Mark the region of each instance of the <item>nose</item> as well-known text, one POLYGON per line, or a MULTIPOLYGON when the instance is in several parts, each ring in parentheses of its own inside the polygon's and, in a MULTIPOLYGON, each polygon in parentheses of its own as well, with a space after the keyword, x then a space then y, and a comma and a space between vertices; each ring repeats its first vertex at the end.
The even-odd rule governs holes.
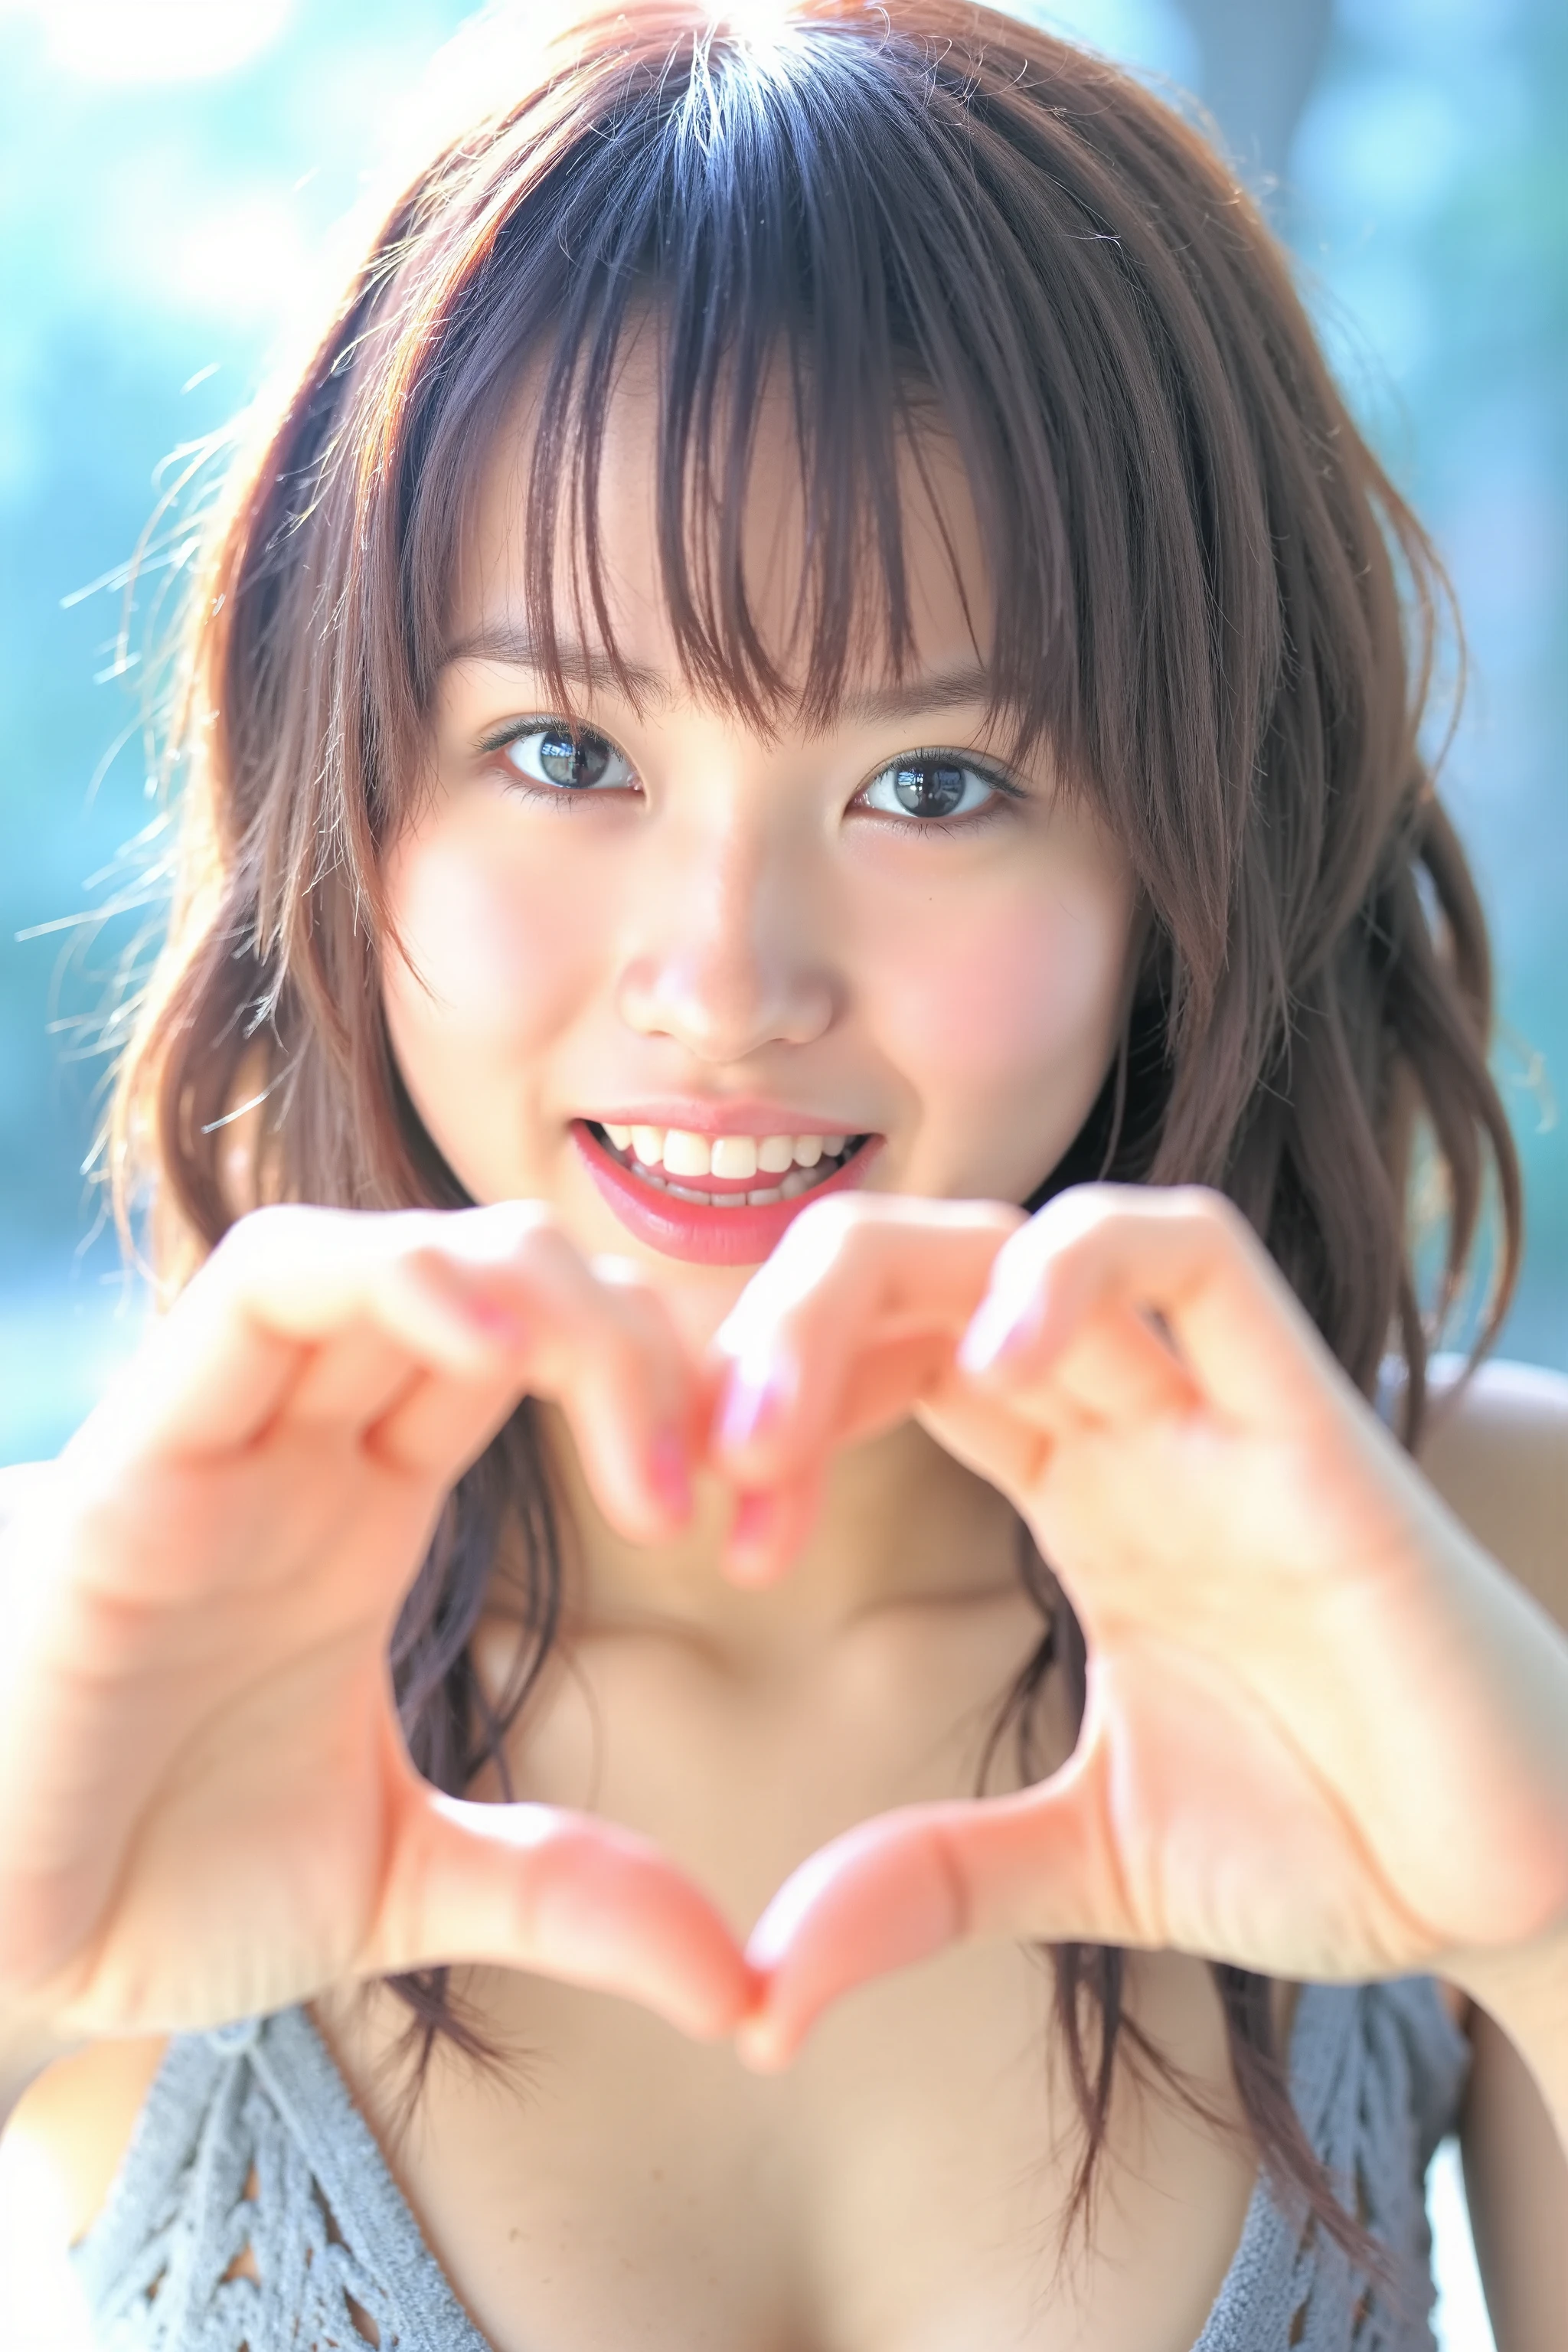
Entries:
POLYGON ((771 1045, 805 1045, 822 1035, 835 1020, 838 992, 834 973, 821 950, 821 897, 798 856, 760 820, 731 815, 728 822, 669 837, 665 856, 651 863, 617 992, 620 1014, 640 1035, 668 1037, 704 1064, 737 1065, 771 1045))

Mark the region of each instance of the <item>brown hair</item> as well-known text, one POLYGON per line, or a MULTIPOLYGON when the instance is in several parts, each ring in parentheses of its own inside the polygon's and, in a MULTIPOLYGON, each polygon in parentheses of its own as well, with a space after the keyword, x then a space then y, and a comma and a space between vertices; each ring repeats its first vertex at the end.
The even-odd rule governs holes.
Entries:
MULTIPOLYGON (((895 669, 910 646, 898 463, 934 424, 957 445, 994 568, 994 698, 1022 745, 1046 737, 1126 844, 1149 915, 1149 946, 1121 1052, 1081 1136, 1034 1199, 1083 1175, 1218 1185, 1242 1207, 1363 1392, 1392 1344, 1407 1367, 1405 1437, 1420 1429, 1427 1344, 1409 1232, 1413 1147, 1424 1131, 1447 1197, 1434 1328, 1459 1297, 1492 1170, 1502 1217, 1488 1339, 1516 1276, 1521 1213, 1516 1158, 1486 1059, 1491 993, 1485 930, 1467 866, 1418 749, 1442 580, 1428 543, 1358 434, 1326 371, 1280 253, 1244 194, 1194 131, 1104 62, 961 0, 800 0, 774 38, 749 40, 688 0, 580 21, 543 58, 490 51, 488 107, 420 171, 382 226, 312 359, 233 482, 193 608, 175 737, 185 765, 184 865, 168 945, 123 1072, 113 1136, 121 1194, 150 1177, 165 1248, 194 1263, 247 1202, 224 1163, 225 1124, 241 1096, 264 1096, 258 1150, 270 1191, 363 1208, 465 1200, 398 1084, 378 1003, 379 850, 410 807, 466 499, 527 366, 542 386, 527 486, 530 623, 554 667, 553 557, 572 548, 574 606, 619 676, 595 540, 597 461, 617 356, 636 324, 658 326, 658 537, 669 615, 689 679, 762 723, 831 710, 870 579, 895 669), (807 515, 806 663, 794 684, 776 673, 748 609, 737 526, 763 380, 788 387, 807 515)), ((541 1446, 527 1404, 458 1488, 400 1622, 393 1660, 412 1755, 451 1791, 492 1764, 553 1637, 561 1569, 541 1446), (499 1710, 483 1706, 468 1650, 506 1520, 525 1538, 518 1672, 499 1710)), ((1260 1976, 1215 1965, 1241 2105, 1275 2183, 1373 2269, 1375 2245, 1341 2205, 1294 2116, 1260 1976)), ((1072 2214, 1087 2200, 1121 2032, 1122 1954, 1071 1946, 1056 1951, 1058 2014, 1088 2136, 1072 2214), (1081 1996, 1099 2011, 1095 2065, 1086 2056, 1081 1996)), ((1054 1655, 1082 1690, 1082 1636, 1039 1562, 1026 1571, 1052 1623, 1011 1707, 1026 1768, 1029 1702, 1054 1655)), ((399 1985, 424 2030, 473 2042, 441 1973, 399 1985)))

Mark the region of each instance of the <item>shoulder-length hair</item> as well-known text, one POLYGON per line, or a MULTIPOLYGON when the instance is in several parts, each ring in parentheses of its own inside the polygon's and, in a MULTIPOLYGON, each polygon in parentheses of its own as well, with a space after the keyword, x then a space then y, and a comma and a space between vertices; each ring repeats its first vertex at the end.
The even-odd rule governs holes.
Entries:
MULTIPOLYGON (((1108 64, 963 0, 801 0, 769 38, 749 37, 690 0, 581 19, 543 56, 495 37, 483 109, 419 171, 374 237, 317 351, 233 479, 192 608, 176 738, 186 766, 184 863, 169 940, 122 1071, 113 1136, 121 1198, 151 1182, 164 1247, 194 1264, 257 1192, 373 1209, 466 1199, 400 1087, 379 1005, 380 852, 411 809, 468 499, 527 369, 540 389, 525 495, 530 630, 557 674, 556 560, 567 551, 573 614, 620 678, 595 527, 604 420, 628 333, 656 323, 658 544, 669 618, 688 679, 763 726, 831 711, 867 595, 895 670, 910 651, 900 457, 940 429, 962 456, 994 577, 994 700, 1022 746, 1043 739, 1126 845, 1148 919, 1148 947, 1121 1053, 1082 1134, 1034 1198, 1082 1175, 1217 1185, 1239 1204, 1363 1392, 1391 1345, 1407 1367, 1405 1437, 1420 1429, 1427 1346, 1412 1237, 1413 1147, 1423 1133, 1447 1204, 1432 1328, 1460 1295, 1491 1171, 1502 1222, 1489 1338, 1511 1289, 1521 1245, 1518 1165, 1487 1061, 1491 979, 1473 882, 1418 748, 1442 580, 1428 543, 1354 427, 1259 214, 1194 131, 1108 64), (779 383, 793 404, 807 529, 802 666, 782 677, 749 609, 738 529, 763 389, 779 383), (237 1176, 224 1122, 258 1095, 261 1132, 237 1176)), ((412 1756, 449 1791, 493 1767, 555 1633, 561 1559, 538 1433, 526 1403, 455 1492, 397 1630, 394 1666, 412 1756), (503 1523, 524 1562, 517 1671, 499 1709, 485 1705, 468 1657, 503 1523)), ((1340 2205, 1293 2113, 1261 1977, 1215 1964, 1240 2100, 1270 2176, 1363 2258, 1373 2242, 1340 2205)), ((1104 2137, 1120 2035, 1174 2079, 1122 2010, 1123 1955, 1067 1946, 1056 1950, 1058 2014, 1087 2132, 1076 2215, 1104 2137), (1100 2021, 1090 2064, 1082 1998, 1100 2021)), ((1028 1764, 1029 1702, 1054 1657, 1083 1693, 1083 1640, 1041 1563, 1028 1566, 1050 1625, 1005 1716, 1028 1764)), ((403 1981, 423 2066, 437 2032, 475 2045, 444 1972, 403 1981)))

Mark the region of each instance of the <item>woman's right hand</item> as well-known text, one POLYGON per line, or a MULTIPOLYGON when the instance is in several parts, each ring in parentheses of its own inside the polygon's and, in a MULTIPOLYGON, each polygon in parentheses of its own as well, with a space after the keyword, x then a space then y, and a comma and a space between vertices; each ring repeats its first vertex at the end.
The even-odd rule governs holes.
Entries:
POLYGON ((658 1853, 610 1823, 536 1805, 471 1803, 439 1795, 413 1769, 396 1720, 386 1657, 393 1626, 449 1489, 526 1391, 559 1403, 605 1517, 634 1539, 668 1535, 682 1519, 696 1380, 659 1301, 625 1268, 585 1261, 542 1208, 513 1202, 468 1212, 363 1214, 301 1207, 264 1208, 235 1226, 57 1462, 33 1475, 0 1547, 0 2042, 194 2030, 306 1999, 336 1982, 468 1960, 536 1970, 632 1997, 697 2036, 731 2031, 752 1990, 744 1959, 715 1907, 658 1853))

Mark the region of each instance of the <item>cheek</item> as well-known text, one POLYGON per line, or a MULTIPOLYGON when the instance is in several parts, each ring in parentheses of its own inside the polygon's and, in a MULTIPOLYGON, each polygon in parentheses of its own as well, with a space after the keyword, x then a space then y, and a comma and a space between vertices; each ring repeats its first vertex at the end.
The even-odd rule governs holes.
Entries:
POLYGON ((386 958, 384 985, 394 1039, 401 1053, 424 1042, 468 1061, 527 1051, 546 1043, 584 1000, 593 929, 569 874, 542 860, 524 861, 458 833, 456 838, 416 839, 388 858, 386 882, 405 954, 386 958))
POLYGON ((939 926, 905 926, 894 953, 879 1026, 888 1048, 921 1100, 923 1128, 942 1131, 964 1164, 959 1181, 974 1182, 989 1175, 988 1190, 1028 1190, 1071 1138, 1097 1095, 1118 1034, 1131 930, 1130 894, 1099 877, 1094 886, 1052 892, 1011 892, 961 914, 950 909, 939 926))

